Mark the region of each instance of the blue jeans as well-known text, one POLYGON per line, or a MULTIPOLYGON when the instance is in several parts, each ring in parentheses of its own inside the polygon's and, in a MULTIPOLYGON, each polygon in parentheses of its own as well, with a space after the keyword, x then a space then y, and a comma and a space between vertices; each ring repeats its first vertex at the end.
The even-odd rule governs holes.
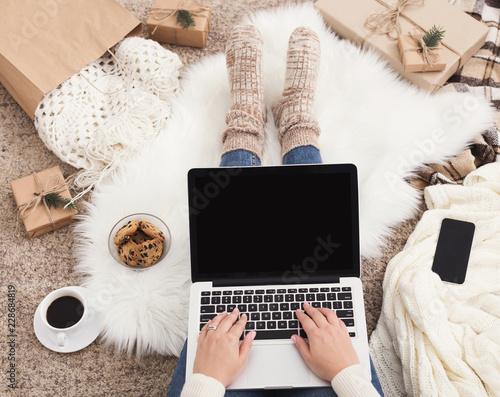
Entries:
MULTIPOLYGON (((321 387, 319 388, 289 389, 277 390, 227 390, 224 397, 269 397, 273 396, 282 397, 338 397, 331 387, 321 387)), ((175 370, 167 393, 167 397, 179 397, 185 382, 186 370, 187 340, 186 341, 175 370)), ((370 357, 372 383, 381 396, 383 396, 383 392, 372 362, 370 357)))
MULTIPOLYGON (((283 164, 317 164, 322 163, 322 159, 319 150, 312 146, 308 145, 309 146, 301 146, 293 149, 283 156, 283 164)), ((227 153, 222 157, 220 167, 257 166, 261 165, 258 157, 254 153, 242 149, 238 149, 227 153)))

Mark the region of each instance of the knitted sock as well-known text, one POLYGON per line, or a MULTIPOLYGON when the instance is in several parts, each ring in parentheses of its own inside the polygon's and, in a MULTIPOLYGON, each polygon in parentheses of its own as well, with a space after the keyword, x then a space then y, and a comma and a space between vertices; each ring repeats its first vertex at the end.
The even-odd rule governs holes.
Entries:
POLYGON ((285 85, 282 98, 274 108, 273 112, 279 134, 279 138, 282 148, 282 156, 297 147, 311 145, 319 150, 318 139, 320 132, 319 124, 313 114, 313 105, 320 59, 320 44, 316 33, 307 27, 299 27, 294 30, 289 39, 285 85))
POLYGON ((235 28, 229 40, 226 52, 226 62, 231 92, 232 105, 225 118, 227 128, 222 135, 223 148, 222 155, 233 150, 242 149, 255 153, 261 161, 262 156, 264 139, 264 130, 263 126, 266 118, 263 94, 262 59, 262 49, 263 41, 259 31, 252 25, 240 25, 235 28))

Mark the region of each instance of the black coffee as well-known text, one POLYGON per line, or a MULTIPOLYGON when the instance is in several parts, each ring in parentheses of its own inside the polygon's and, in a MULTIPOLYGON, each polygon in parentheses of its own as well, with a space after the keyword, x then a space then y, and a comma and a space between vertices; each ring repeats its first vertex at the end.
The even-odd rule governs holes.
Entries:
POLYGON ((63 296, 53 301, 48 308, 46 313, 47 321, 52 327, 61 329, 70 327, 77 323, 83 317, 84 309, 82 302, 78 299, 72 296, 63 296))

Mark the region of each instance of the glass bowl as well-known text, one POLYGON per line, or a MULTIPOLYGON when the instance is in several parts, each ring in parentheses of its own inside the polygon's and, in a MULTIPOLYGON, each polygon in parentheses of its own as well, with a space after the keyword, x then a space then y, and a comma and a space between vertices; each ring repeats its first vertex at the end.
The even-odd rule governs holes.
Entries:
POLYGON ((118 263, 130 269, 139 270, 146 270, 160 263, 166 257, 171 245, 171 236, 170 231, 166 224, 159 218, 153 215, 145 213, 136 213, 127 216, 118 221, 111 230, 108 239, 108 248, 111 255, 118 263), (114 242, 114 238, 118 230, 128 222, 133 220, 138 221, 144 220, 151 223, 157 227, 158 229, 162 231, 165 237, 165 241, 163 241, 163 248, 161 256, 156 263, 146 267, 140 265, 132 266, 128 265, 122 261, 118 253, 118 247, 114 242))

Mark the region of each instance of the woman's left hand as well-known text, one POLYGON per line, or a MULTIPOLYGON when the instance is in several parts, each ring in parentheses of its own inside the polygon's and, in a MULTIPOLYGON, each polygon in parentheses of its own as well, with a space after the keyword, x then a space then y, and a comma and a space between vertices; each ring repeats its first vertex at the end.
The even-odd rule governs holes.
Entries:
POLYGON ((214 378, 220 382, 226 387, 233 382, 246 363, 255 335, 255 331, 247 333, 240 346, 239 339, 243 332, 247 321, 247 317, 244 313, 238 321, 238 309, 235 309, 231 314, 223 313, 215 317, 207 324, 202 329, 199 336, 197 350, 194 364, 193 373, 200 373, 214 378), (216 330, 207 330, 210 325, 217 326, 216 330))

